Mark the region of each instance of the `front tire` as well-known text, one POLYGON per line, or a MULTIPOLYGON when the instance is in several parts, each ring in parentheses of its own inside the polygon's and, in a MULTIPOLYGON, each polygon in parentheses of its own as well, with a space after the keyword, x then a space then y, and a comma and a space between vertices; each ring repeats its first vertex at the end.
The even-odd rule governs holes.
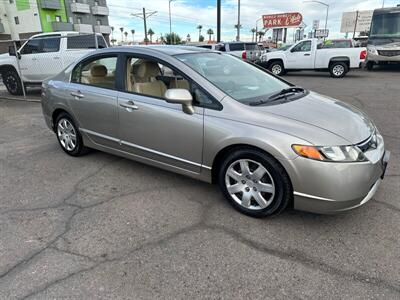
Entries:
POLYGON ((331 77, 336 78, 341 78, 345 76, 349 70, 349 69, 346 63, 342 62, 332 62, 329 69, 330 71, 331 77))
POLYGON ((270 64, 268 69, 275 75, 280 76, 284 75, 286 72, 285 68, 284 67, 282 62, 278 61, 275 61, 270 64))
POLYGON ((69 114, 65 113, 61 113, 56 119, 55 126, 55 130, 58 141, 61 147, 67 154, 75 157, 80 156, 86 154, 88 149, 84 146, 83 142, 82 137, 75 123, 69 114))
POLYGON ((10 94, 18 96, 23 94, 23 88, 20 77, 16 71, 12 69, 10 69, 5 71, 2 75, 3 79, 3 82, 7 89, 10 94))
POLYGON ((226 158, 220 167, 218 179, 220 188, 225 197, 235 209, 247 215, 254 217, 265 217, 282 212, 288 205, 292 198, 293 192, 289 177, 281 165, 271 156, 261 151, 253 149, 242 148, 231 152, 226 158))

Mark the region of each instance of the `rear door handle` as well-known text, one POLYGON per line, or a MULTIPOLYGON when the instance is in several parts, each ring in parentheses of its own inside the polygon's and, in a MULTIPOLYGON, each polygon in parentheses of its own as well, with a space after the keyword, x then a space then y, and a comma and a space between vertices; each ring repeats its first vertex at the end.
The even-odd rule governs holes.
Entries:
POLYGON ((32 58, 32 61, 37 61, 37 58, 32 58))
POLYGON ((120 102, 120 106, 127 109, 128 111, 131 110, 138 110, 139 108, 139 107, 135 105, 133 101, 127 101, 129 102, 121 103, 120 102))
POLYGON ((304 56, 311 56, 309 55, 311 54, 308 53, 304 54, 304 56))
POLYGON ((60 59, 61 58, 57 56, 55 57, 52 58, 56 60, 60 59))
POLYGON ((84 95, 79 91, 75 92, 71 92, 70 94, 72 94, 70 95, 78 99, 83 98, 84 98, 84 95))

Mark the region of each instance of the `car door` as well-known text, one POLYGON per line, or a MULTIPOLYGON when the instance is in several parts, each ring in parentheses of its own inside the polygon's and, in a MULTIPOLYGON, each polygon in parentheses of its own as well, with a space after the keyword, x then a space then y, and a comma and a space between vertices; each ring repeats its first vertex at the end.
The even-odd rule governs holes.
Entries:
POLYGON ((118 94, 116 87, 118 78, 116 76, 118 58, 118 54, 103 54, 91 56, 80 63, 73 70, 71 78, 71 82, 63 93, 69 100, 69 105, 73 113, 79 124, 79 130, 87 135, 96 144, 113 148, 119 148, 118 123, 118 102, 117 98, 118 94))
POLYGON ((41 52, 41 41, 39 37, 33 38, 27 41, 18 52, 19 61, 19 65, 21 70, 21 74, 24 81, 28 81, 32 82, 40 80, 40 71, 39 64, 37 59, 37 55, 41 52))
POLYGON ((61 56, 61 35, 57 34, 52 35, 47 35, 40 38, 41 42, 40 52, 35 56, 36 62, 38 66, 38 70, 39 74, 37 78, 38 81, 42 81, 47 78, 56 75, 62 71, 63 67, 61 56))
POLYGON ((121 146, 123 150, 152 162, 192 172, 199 173, 201 168, 202 160, 203 136, 203 124, 204 108, 196 106, 194 114, 188 114, 182 111, 181 105, 168 103, 163 99, 166 89, 171 88, 174 83, 174 88, 189 88, 189 83, 181 78, 168 79, 162 76, 161 69, 165 70, 161 62, 154 58, 150 59, 144 59, 127 55, 125 65, 125 86, 118 96, 119 108, 119 131, 121 142, 121 146), (142 66, 148 64, 147 68, 142 66))
POLYGON ((288 69, 312 69, 314 66, 314 58, 312 54, 312 43, 310 40, 306 40, 298 43, 293 48, 288 51, 286 51, 287 53, 287 62, 285 66, 288 69))

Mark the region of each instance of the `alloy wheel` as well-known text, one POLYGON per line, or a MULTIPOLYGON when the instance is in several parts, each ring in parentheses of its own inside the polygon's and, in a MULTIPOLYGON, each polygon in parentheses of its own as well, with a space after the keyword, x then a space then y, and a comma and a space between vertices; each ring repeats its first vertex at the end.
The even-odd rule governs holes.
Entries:
POLYGON ((18 84, 16 78, 14 76, 10 75, 8 75, 5 80, 6 84, 6 85, 10 91, 10 92, 15 93, 16 93, 18 88, 18 84))
POLYGON ((241 160, 234 161, 227 169, 225 176, 225 182, 226 188, 233 200, 246 209, 255 210, 259 210, 264 209, 272 203, 275 195, 275 185, 272 177, 265 167, 261 164, 255 161, 247 159, 239 159, 241 160))
POLYGON ((63 118, 59 120, 57 127, 57 133, 60 143, 64 149, 68 151, 72 151, 76 148, 77 144, 77 138, 75 129, 71 122, 67 119, 63 118))
POLYGON ((279 64, 275 64, 272 68, 272 72, 274 75, 278 75, 281 74, 282 70, 282 68, 279 64))
POLYGON ((343 65, 338 65, 340 64, 334 66, 332 71, 335 76, 341 76, 345 71, 345 69, 343 65))

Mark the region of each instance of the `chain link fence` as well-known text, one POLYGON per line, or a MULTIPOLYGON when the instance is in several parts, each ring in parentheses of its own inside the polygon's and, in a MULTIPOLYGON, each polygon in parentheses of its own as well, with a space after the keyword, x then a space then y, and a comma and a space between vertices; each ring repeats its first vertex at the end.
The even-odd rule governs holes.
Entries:
POLYGON ((28 100, 27 94, 30 99, 40 100, 40 92, 41 82, 47 78, 56 75, 69 65, 87 53, 108 46, 102 35, 98 34, 58 33, 52 33, 34 37, 26 40, 0 40, 0 54, 3 54, 0 59, 0 98, 8 98, 28 100))

